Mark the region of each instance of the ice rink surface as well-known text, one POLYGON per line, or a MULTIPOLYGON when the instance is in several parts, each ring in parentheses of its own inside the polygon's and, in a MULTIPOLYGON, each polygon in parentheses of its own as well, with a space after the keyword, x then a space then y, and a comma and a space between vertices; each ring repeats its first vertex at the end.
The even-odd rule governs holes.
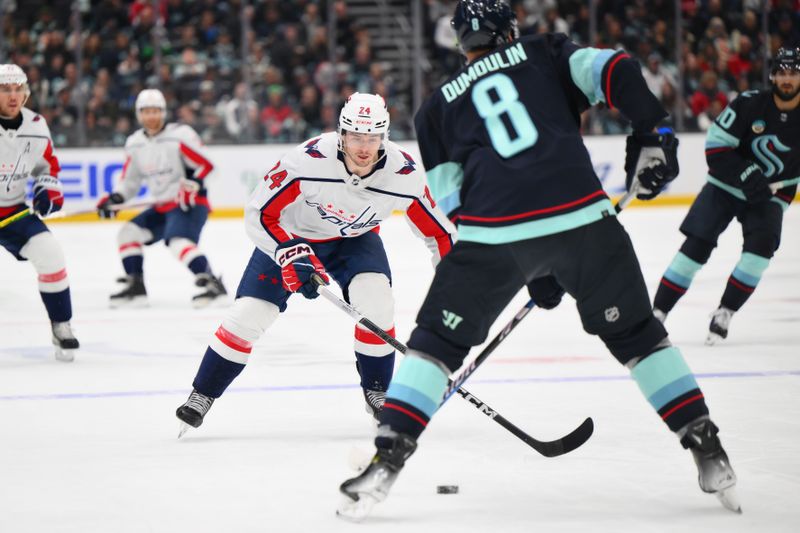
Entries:
MULTIPOLYGON (((800 531, 800 213, 796 206, 786 213, 783 244, 751 300, 733 319, 728 340, 715 347, 703 346, 710 315, 741 252, 739 226, 734 224, 667 322, 672 337, 697 375, 736 472, 744 514, 734 515, 698 489, 694 464, 600 341, 583 333, 571 298, 551 312, 535 309, 465 387, 537 439, 549 440, 567 433, 589 415, 596 421, 595 435, 573 454, 545 459, 456 396, 441 408, 389 496, 362 525, 340 522, 334 515, 340 482, 354 474, 347 459, 359 450, 370 451, 373 426, 363 406, 352 355, 352 320, 325 300, 291 299, 288 311, 255 346, 249 367, 212 408, 203 426, 176 441, 178 423, 173 412, 185 399, 207 343, 226 312, 223 306, 201 310, 191 309, 192 279, 161 244, 146 249, 145 266, 150 308, 110 311, 106 301, 121 270, 115 251, 118 222, 51 225, 66 253, 74 306, 73 326, 82 345, 73 364, 54 361, 48 324, 31 267, 0 251, 0 533, 254 532, 523 532, 800 531), (436 495, 436 485, 460 485, 458 495, 436 495)), ((400 217, 393 217, 382 229, 393 269, 399 339, 405 340, 432 275, 428 253, 400 217)), ((685 208, 630 209, 620 216, 635 242, 651 294, 682 241, 677 229, 685 208)), ((241 220, 210 220, 200 243, 232 293, 251 251, 241 220)), ((527 300, 521 293, 496 323, 492 336, 527 300)))

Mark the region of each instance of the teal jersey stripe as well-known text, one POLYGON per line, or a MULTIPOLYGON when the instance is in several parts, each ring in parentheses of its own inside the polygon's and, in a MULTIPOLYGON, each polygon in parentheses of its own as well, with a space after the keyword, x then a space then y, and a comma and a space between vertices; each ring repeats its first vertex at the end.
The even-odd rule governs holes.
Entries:
POLYGON ((440 404, 448 382, 448 377, 436 364, 417 356, 409 355, 402 362, 391 382, 387 394, 387 398, 395 398, 415 407, 430 417, 436 410, 440 404))
POLYGON ((678 252, 665 273, 664 277, 673 282, 685 288, 689 287, 693 278, 703 265, 691 259, 681 252, 678 252))
POLYGON ((715 123, 713 123, 708 131, 705 144, 706 149, 712 148, 725 147, 735 148, 739 146, 741 140, 727 132, 715 123))
POLYGON ((699 387, 693 375, 689 374, 678 379, 664 386, 647 399, 652 406, 657 411, 676 398, 686 393, 699 387))
POLYGON ((615 50, 604 50, 589 47, 576 50, 569 58, 570 73, 574 84, 580 89, 587 98, 592 106, 600 102, 606 103, 606 98, 603 90, 601 77, 603 68, 610 58, 618 52, 615 50))
POLYGON ((502 244, 535 238, 562 232, 593 223, 606 216, 615 216, 615 210, 610 200, 604 198, 599 201, 573 212, 537 220, 504 226, 491 227, 473 226, 459 223, 458 232, 458 240, 488 244, 502 244))
POLYGON ((460 207, 460 191, 456 191, 436 201, 438 202, 437 206, 441 209, 443 213, 447 214, 451 213, 459 207, 460 207))
POLYGON ((774 196, 769 200, 776 203, 781 207, 784 212, 789 208, 790 204, 787 202, 777 197, 774 196))
MULTIPOLYGON (((458 201, 460 190, 464 180, 464 172, 461 164, 454 162, 446 162, 440 164, 426 172, 431 193, 436 202, 441 203, 450 197, 455 194, 456 201, 458 201)), ((445 210, 446 213, 450 211, 445 210)))
POLYGON ((746 196, 744 194, 741 190, 737 188, 727 184, 708 174, 706 178, 709 183, 716 186, 732 195, 737 198, 741 200, 746 200, 746 196))
POLYGON ((632 369, 631 374, 645 396, 649 399, 663 388, 684 377, 692 374, 678 349, 674 347, 669 347, 658 351, 645 358, 632 369))

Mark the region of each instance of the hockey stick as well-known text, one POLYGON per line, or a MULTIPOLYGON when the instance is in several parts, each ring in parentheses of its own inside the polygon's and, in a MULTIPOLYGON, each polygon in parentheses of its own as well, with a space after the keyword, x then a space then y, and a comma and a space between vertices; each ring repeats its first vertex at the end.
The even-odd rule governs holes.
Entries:
MULTIPOLYGON (((149 201, 143 202, 129 204, 114 204, 103 208, 113 212, 115 212, 130 209, 135 209, 148 208, 154 206, 156 202, 149 201)), ((97 213, 99 209, 95 208, 90 209, 84 209, 66 212, 64 211, 58 211, 47 216, 46 219, 62 218, 97 213)))
POLYGON ((14 214, 0 221, 0 229, 1 229, 13 223, 14 222, 32 214, 33 214, 32 210, 29 208, 24 209, 24 210, 14 214))
MULTIPOLYGON (((553 457, 567 453, 582 445, 591 435, 593 431, 593 422, 589 417, 578 428, 563 438, 552 441, 541 441, 532 437, 513 424, 485 403, 461 387, 456 387, 460 396, 466 400, 474 407, 503 427, 541 454, 547 457, 553 457)), ((314 275, 312 281, 321 295, 345 312, 384 341, 403 354, 407 353, 408 348, 328 289, 322 279, 314 275)), ((526 312, 512 325, 500 339, 496 339, 482 352, 483 360, 500 342, 522 318, 526 312)), ((480 363, 474 363, 473 371, 480 363)), ((454 381, 450 380, 448 384, 452 387, 454 381)), ((471 372, 461 380, 466 379, 471 372)))
POLYGON ((796 177, 791 179, 779 181, 779 182, 772 183, 769 185, 771 190, 773 194, 782 188, 786 187, 800 183, 800 177, 796 177))

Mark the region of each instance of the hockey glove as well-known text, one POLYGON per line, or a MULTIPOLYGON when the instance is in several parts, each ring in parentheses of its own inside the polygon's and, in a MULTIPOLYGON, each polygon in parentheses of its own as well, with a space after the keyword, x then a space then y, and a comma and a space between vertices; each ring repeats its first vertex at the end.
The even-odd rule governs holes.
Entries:
POLYGON ((121 194, 115 192, 109 194, 107 193, 101 197, 96 206, 98 214, 101 218, 110 219, 116 217, 118 211, 108 208, 113 205, 118 205, 124 203, 125 199, 121 194))
POLYGON ((752 204, 766 201, 770 199, 773 195, 769 185, 769 181, 764 174, 760 167, 757 163, 753 163, 742 171, 739 177, 742 184, 742 191, 744 194, 747 202, 752 204))
POLYGON ((565 292, 553 276, 546 276, 541 278, 537 278, 528 283, 527 286, 530 297, 538 307, 548 310, 557 307, 560 303, 565 292))
POLYGON ((33 190, 33 211, 42 217, 46 216, 61 209, 63 205, 63 191, 61 183, 57 178, 50 176, 40 176, 35 179, 33 190))
POLYGON ((312 274, 317 274, 325 283, 329 283, 329 278, 322 264, 314 253, 310 245, 303 239, 291 239, 279 245, 275 253, 276 262, 281 269, 283 287, 290 292, 300 292, 307 298, 312 299, 318 296, 317 288, 311 279, 312 274))
POLYGON ((196 205, 198 194, 201 188, 201 185, 199 181, 189 178, 181 180, 177 199, 179 206, 182 211, 187 212, 196 205))
POLYGON ((679 172, 677 153, 679 142, 671 130, 665 128, 656 133, 639 133, 635 132, 627 137, 625 169, 626 175, 626 188, 630 190, 633 180, 637 179, 641 185, 636 197, 643 200, 648 200, 656 197, 668 183, 676 178, 679 172))

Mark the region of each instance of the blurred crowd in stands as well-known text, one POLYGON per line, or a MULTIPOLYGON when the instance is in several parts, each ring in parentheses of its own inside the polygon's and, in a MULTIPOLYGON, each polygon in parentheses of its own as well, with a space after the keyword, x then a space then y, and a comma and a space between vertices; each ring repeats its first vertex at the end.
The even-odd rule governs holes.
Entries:
MULTIPOLYGON (((4 62, 14 62, 26 70, 32 92, 28 106, 47 117, 57 146, 120 146, 137 126, 133 109, 136 94, 145 87, 160 87, 167 99, 171 119, 192 125, 207 143, 296 142, 335 127, 341 102, 352 91, 381 93, 387 100, 392 116, 391 138, 413 138, 408 82, 389 62, 376 60, 374 51, 375 30, 351 14, 346 0, 5 0, 0 47, 4 62), (330 9, 336 12, 335 36, 328 36, 328 15, 330 9), (76 3, 82 9, 79 21, 73 13, 76 3), (335 38, 335 51, 329 50, 329 37, 335 38), (76 128, 82 117, 86 128, 76 128)), ((683 48, 678 59, 675 52, 675 0, 596 0, 596 47, 623 49, 640 60, 647 84, 672 112, 682 98, 685 130, 705 130, 736 93, 763 86, 765 49, 771 56, 780 46, 800 46, 800 0, 769 0, 768 35, 762 33, 763 0, 680 0, 683 48), (677 83, 679 64, 682 69, 682 85, 677 83)), ((586 0, 512 0, 523 34, 553 31, 566 33, 579 44, 590 44, 590 8, 586 0)), ((455 0, 423 0, 425 54, 431 56, 423 90, 428 91, 462 64, 449 23, 455 0)), ((615 110, 602 109, 591 114, 583 126, 588 134, 625 133, 627 125, 615 110)))

